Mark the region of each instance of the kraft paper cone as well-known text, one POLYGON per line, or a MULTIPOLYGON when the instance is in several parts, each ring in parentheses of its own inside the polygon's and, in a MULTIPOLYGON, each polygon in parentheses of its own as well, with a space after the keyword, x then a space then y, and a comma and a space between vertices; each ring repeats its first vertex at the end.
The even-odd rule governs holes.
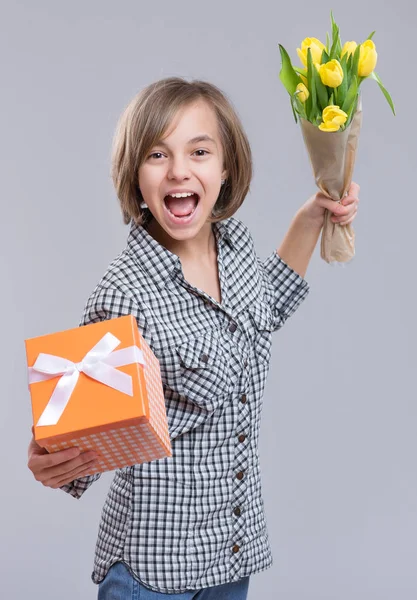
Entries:
MULTIPOLYGON (((317 186, 327 196, 338 203, 348 192, 352 179, 362 121, 362 104, 359 98, 356 111, 350 125, 342 132, 324 132, 305 119, 300 119, 302 133, 309 156, 317 186)), ((339 225, 331 221, 332 213, 326 209, 321 240, 321 256, 328 264, 335 261, 343 263, 350 261, 355 254, 355 235, 352 225, 339 225)))

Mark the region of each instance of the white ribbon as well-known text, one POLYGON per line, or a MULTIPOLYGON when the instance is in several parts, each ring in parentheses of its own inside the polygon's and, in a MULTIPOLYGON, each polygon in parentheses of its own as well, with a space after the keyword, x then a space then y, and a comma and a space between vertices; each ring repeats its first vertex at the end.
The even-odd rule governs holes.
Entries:
POLYGON ((128 395, 133 396, 133 385, 131 376, 120 371, 115 368, 134 363, 145 365, 143 353, 137 346, 132 346, 116 351, 115 348, 121 343, 119 339, 109 332, 85 355, 81 362, 76 363, 62 357, 49 354, 40 353, 33 366, 28 368, 28 374, 29 384, 40 382, 56 377, 61 376, 48 403, 38 421, 36 426, 53 425, 57 424, 67 405, 81 373, 110 387, 128 395))

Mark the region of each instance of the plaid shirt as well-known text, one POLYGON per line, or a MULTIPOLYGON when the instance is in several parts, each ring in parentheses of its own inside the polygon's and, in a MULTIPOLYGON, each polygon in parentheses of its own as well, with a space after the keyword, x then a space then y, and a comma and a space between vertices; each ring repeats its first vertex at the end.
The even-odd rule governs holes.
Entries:
MULTIPOLYGON (((190 285, 184 278, 179 257, 164 248, 141 226, 132 225, 126 247, 112 263, 87 302, 81 325, 133 313, 141 332, 160 362, 173 456, 116 471, 103 510, 99 529, 92 580, 99 584, 113 563, 123 560, 134 576, 151 589, 163 593, 178 593, 231 582, 268 568, 272 561, 262 498, 258 446, 263 393, 270 362, 272 332, 280 328, 308 294, 309 285, 274 252, 263 262, 257 257, 252 238, 246 226, 234 217, 212 225, 216 240, 222 301, 218 303, 206 293, 190 285)), ((79 478, 62 488, 78 499, 99 475, 79 478)))

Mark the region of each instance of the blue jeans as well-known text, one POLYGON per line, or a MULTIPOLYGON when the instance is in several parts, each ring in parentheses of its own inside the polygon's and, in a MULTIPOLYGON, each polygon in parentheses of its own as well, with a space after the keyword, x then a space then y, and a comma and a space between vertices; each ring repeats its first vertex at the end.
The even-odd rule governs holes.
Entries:
POLYGON ((120 562, 116 562, 109 570, 105 578, 99 585, 98 600, 167 600, 171 599, 180 600, 246 600, 249 583, 249 577, 245 577, 239 581, 201 589, 188 591, 182 593, 168 594, 153 591, 139 583, 136 579, 133 578, 124 564, 120 562))

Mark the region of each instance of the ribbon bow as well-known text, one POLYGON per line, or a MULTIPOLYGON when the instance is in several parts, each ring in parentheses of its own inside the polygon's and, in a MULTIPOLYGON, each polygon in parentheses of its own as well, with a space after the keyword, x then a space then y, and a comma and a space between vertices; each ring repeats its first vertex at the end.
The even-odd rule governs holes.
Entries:
POLYGON ((128 395, 133 396, 133 385, 131 376, 116 369, 134 362, 145 365, 143 353, 137 346, 131 346, 114 352, 114 350, 122 342, 115 336, 108 331, 103 337, 84 357, 80 362, 76 363, 62 357, 49 354, 40 353, 33 366, 28 368, 28 374, 29 384, 35 383, 61 376, 45 408, 36 425, 40 426, 57 424, 69 401, 81 373, 110 387, 128 395))

